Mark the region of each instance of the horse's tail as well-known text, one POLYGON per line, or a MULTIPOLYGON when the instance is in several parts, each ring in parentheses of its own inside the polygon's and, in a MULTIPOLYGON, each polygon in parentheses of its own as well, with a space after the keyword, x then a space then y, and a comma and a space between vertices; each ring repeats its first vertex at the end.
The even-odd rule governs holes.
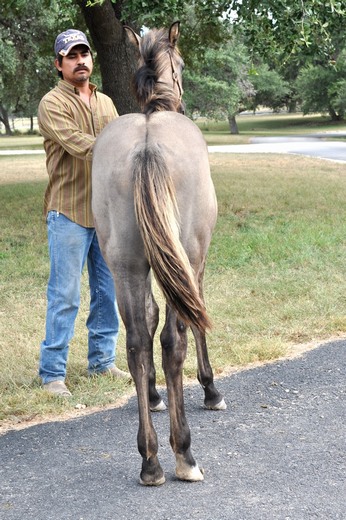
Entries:
POLYGON ((203 301, 200 295, 195 276, 189 260, 179 238, 178 210, 173 182, 159 148, 152 146, 152 147, 139 150, 135 153, 133 160, 134 195, 136 217, 144 244, 146 255, 160 287, 169 305, 175 309, 181 319, 188 325, 193 325, 203 332, 211 326, 203 301))

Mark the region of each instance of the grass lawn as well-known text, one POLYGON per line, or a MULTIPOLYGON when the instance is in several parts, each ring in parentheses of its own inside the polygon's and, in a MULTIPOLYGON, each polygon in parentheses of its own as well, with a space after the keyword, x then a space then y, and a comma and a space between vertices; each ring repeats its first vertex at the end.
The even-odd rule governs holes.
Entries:
POLYGON ((31 135, 27 135, 17 136, 19 135, 11 136, 6 136, 2 135, 0 138, 0 150, 29 149, 33 150, 37 149, 42 150, 43 148, 43 139, 41 136, 31 135))
MULTIPOLYGON (((261 114, 256 115, 241 115, 237 117, 237 122, 239 130, 239 135, 231 135, 229 132, 229 127, 227 122, 200 121, 198 125, 204 133, 206 140, 209 145, 232 144, 246 144, 254 137, 287 136, 292 136, 312 134, 326 134, 326 138, 329 133, 337 134, 346 133, 346 121, 338 122, 332 122, 329 118, 319 115, 303 116, 300 114, 277 114, 273 115, 261 114)), ((341 137, 345 140, 345 136, 341 137)))
MULTIPOLYGON (((332 122, 328 117, 317 114, 315 115, 303 116, 299 113, 295 114, 279 113, 281 114, 263 114, 259 113, 255 115, 241 115, 237 117, 237 121, 239 129, 239 135, 230 135, 229 126, 227 122, 218 122, 202 119, 196 122, 203 132, 207 142, 210 145, 235 144, 245 144, 249 142, 252 137, 281 136, 306 135, 311 133, 328 134, 346 133, 346 121, 336 122, 332 122)), ((11 149, 42 149, 43 138, 40 136, 31 136, 23 134, 9 137, 0 134, 0 150, 11 149)))
MULTIPOLYGON (((219 206, 219 216, 211 246, 206 270, 205 289, 208 310, 214 325, 208 337, 211 362, 217 375, 252 362, 272 360, 299 350, 300 345, 346 334, 346 300, 344 282, 346 278, 346 208, 344 202, 346 187, 345 165, 297 156, 272 155, 268 156, 254 155, 212 154, 210 160, 219 206)), ((71 344, 67 381, 73 393, 73 399, 66 401, 59 400, 42 392, 37 375, 39 345, 44 335, 45 317, 45 295, 48 272, 48 262, 45 225, 41 211, 46 179, 44 154, 35 156, 0 157, 0 221, 1 227, 0 258, 2 304, 0 318, 0 420, 2 427, 52 417, 78 414, 80 408, 91 409, 113 405, 130 391, 120 382, 111 382, 107 378, 91 379, 86 376, 86 321, 88 309, 88 292, 87 281, 84 274, 82 303, 76 324, 75 336, 71 344)), ((185 368, 185 378, 195 382, 196 362, 193 345, 191 340, 185 368)), ((126 367, 123 329, 118 348, 118 366, 126 367)), ((163 383, 159 344, 155 345, 155 354, 159 383, 163 383)))

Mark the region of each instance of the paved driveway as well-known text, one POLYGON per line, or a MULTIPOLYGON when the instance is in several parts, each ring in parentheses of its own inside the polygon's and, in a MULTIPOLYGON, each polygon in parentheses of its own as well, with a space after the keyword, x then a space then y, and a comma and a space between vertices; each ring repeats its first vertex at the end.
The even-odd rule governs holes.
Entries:
POLYGON ((136 445, 137 421, 137 403, 134 397, 122 408, 105 411, 77 419, 34 426, 21 431, 12 431, 0 437, 0 517, 4 520, 299 520, 346 520, 346 342, 338 341, 321 346, 296 359, 286 360, 239 372, 219 380, 218 385, 229 403, 225 412, 206 412, 201 406, 202 392, 198 386, 187 387, 185 391, 187 414, 192 432, 193 453, 205 471, 205 482, 183 483, 174 478, 174 462, 168 439, 168 412, 159 413, 154 416, 160 444, 160 459, 166 474, 166 483, 158 488, 144 488, 138 484, 140 461, 136 445))
POLYGON ((346 142, 340 141, 325 141, 314 138, 263 138, 253 139, 252 144, 221 146, 208 146, 209 153, 253 153, 286 154, 290 154, 308 156, 322 159, 331 160, 335 162, 346 162, 346 142))

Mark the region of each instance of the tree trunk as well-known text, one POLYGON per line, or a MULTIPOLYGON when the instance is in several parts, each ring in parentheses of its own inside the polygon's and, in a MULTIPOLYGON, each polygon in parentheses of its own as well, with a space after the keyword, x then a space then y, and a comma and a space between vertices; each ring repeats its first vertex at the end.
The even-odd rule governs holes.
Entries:
POLYGON ((231 134, 239 134, 239 131, 237 123, 235 114, 233 114, 228 116, 228 120, 231 134))
POLYGON ((331 117, 332 121, 340 121, 344 118, 341 116, 340 118, 340 114, 337 114, 333 107, 329 106, 329 113, 331 117))
POLYGON ((100 65, 102 81, 102 91, 112 99, 120 115, 133 112, 139 112, 140 110, 135 98, 132 87, 132 78, 135 70, 138 57, 137 50, 127 39, 122 22, 120 22, 121 10, 118 3, 114 4, 109 0, 105 0, 101 5, 97 5, 93 7, 86 7, 87 0, 76 0, 77 5, 80 7, 84 17, 92 39, 93 46, 97 53, 97 59, 100 65))
POLYGON ((297 101, 295 99, 291 99, 288 101, 287 108, 288 113, 293 114, 291 113, 296 113, 297 109, 297 101))
POLYGON ((9 120, 8 113, 6 109, 2 103, 0 101, 0 122, 4 124, 5 128, 6 135, 12 135, 12 133, 13 133, 11 129, 9 120))

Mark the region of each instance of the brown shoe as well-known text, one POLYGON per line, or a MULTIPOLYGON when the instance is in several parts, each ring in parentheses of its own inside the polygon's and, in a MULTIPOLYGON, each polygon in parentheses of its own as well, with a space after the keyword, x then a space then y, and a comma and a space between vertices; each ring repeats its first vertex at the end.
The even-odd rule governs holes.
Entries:
POLYGON ((43 386, 44 390, 45 390, 50 393, 60 397, 68 397, 72 396, 71 392, 68 390, 64 382, 60 380, 56 380, 49 383, 44 384, 43 386))
POLYGON ((107 371, 100 372, 96 375, 109 376, 113 377, 111 378, 120 379, 127 379, 128 381, 132 381, 132 379, 130 373, 121 370, 115 366, 105 370, 107 371))

